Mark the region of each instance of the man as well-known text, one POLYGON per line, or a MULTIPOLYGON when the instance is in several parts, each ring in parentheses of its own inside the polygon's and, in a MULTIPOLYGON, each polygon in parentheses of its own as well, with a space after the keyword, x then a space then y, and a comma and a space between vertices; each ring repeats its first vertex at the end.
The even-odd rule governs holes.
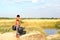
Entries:
POLYGON ((20 25, 20 15, 17 15, 15 26, 16 26, 16 32, 17 30, 16 34, 16 38, 19 38, 19 34, 18 30, 20 25))

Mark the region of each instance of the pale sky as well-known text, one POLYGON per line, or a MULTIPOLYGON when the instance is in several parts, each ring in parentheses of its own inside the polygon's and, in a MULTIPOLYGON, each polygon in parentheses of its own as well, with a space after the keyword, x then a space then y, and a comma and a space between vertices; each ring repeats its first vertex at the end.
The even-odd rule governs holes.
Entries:
POLYGON ((16 17, 17 14, 22 15, 20 16, 25 18, 26 16, 27 18, 30 17, 36 18, 47 17, 56 17, 60 18, 60 0, 0 0, 0 17, 16 17))

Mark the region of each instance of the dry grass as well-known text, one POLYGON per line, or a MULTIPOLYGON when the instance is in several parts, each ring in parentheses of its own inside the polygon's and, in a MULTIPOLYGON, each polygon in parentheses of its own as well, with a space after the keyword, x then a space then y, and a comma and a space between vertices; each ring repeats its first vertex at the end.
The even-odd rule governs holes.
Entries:
POLYGON ((37 20, 21 20, 25 23, 22 24, 22 26, 31 27, 38 27, 49 28, 53 28, 55 26, 56 22, 60 21, 60 20, 43 20, 39 19, 41 20, 35 19, 37 20))
MULTIPOLYGON (((36 30, 41 31, 43 27, 44 28, 54 28, 56 23, 56 22, 60 21, 60 19, 50 19, 52 20, 45 19, 41 20, 43 19, 26 19, 22 20, 22 21, 21 25, 23 28, 24 26, 27 31, 33 31, 31 30, 35 31, 36 30)), ((12 31, 11 27, 13 27, 11 26, 15 24, 15 19, 1 19, 0 22, 0 32, 4 32, 2 33, 12 31)))
MULTIPOLYGON (((53 20, 47 20, 35 19, 36 20, 30 19, 26 19, 21 21, 24 23, 21 23, 21 26, 28 27, 48 27, 46 28, 50 27, 54 27, 56 23, 56 22, 60 21, 60 19, 56 20, 55 19, 53 20)), ((0 20, 0 27, 3 27, 1 26, 6 27, 8 26, 9 27, 13 25, 14 23, 15 25, 15 19, 11 19, 9 20, 0 20)))

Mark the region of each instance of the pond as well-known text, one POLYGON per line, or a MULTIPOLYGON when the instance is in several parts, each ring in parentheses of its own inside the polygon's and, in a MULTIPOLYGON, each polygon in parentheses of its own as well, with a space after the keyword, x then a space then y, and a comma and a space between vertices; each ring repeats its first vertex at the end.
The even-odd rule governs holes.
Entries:
POLYGON ((47 35, 51 35, 56 34, 58 30, 56 29, 44 29, 44 31, 45 31, 47 35))

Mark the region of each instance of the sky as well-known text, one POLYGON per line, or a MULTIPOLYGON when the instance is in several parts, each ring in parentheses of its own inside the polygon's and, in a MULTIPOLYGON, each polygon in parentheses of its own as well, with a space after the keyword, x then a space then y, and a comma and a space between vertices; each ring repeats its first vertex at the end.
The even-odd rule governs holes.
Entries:
POLYGON ((48 17, 55 17, 60 18, 60 0, 0 0, 0 17, 12 17, 12 18, 16 17, 17 13, 18 14, 23 18, 35 18, 48 17))

